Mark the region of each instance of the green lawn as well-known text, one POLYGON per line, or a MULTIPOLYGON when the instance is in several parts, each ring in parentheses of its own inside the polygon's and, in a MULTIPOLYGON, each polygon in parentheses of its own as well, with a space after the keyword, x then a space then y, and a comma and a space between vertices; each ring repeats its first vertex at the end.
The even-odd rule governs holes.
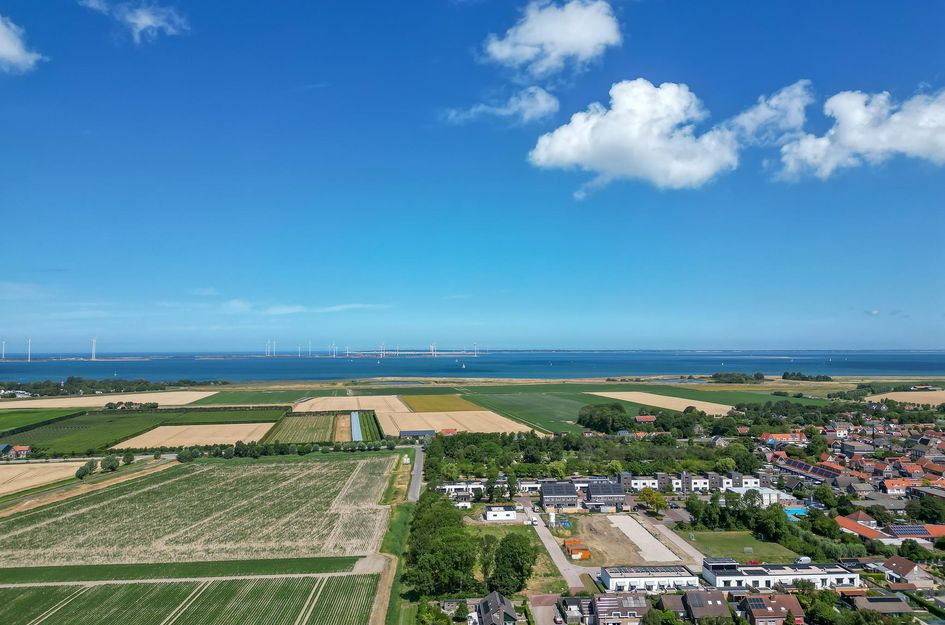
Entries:
POLYGON ((19 567, 0 569, 0 584, 22 583, 78 581, 124 580, 228 576, 322 573, 351 571, 359 557, 324 557, 320 558, 303 558, 163 563, 19 567))
POLYGON ((45 425, 4 437, 3 443, 21 444, 44 450, 52 454, 83 454, 90 450, 102 450, 123 440, 161 425, 277 421, 282 415, 282 410, 254 410, 224 411, 157 411, 153 412, 119 411, 84 414, 45 425))
POLYGON ((75 414, 82 411, 75 409, 19 409, 17 410, 0 410, 0 434, 6 431, 36 424, 70 414, 75 414))
POLYGON ((676 532, 708 557, 730 557, 742 562, 753 560, 771 563, 787 563, 792 562, 796 559, 797 554, 779 544, 759 541, 748 531, 715 531, 693 532, 694 540, 689 541, 689 531, 681 530, 676 532), (746 552, 745 548, 751 548, 751 552, 746 552))

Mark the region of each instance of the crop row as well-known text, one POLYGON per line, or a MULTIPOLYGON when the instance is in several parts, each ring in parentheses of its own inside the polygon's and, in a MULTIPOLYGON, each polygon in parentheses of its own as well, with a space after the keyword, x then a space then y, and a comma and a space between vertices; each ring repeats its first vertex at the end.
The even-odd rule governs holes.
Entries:
POLYGON ((327 442, 333 441, 334 425, 336 416, 332 414, 294 416, 288 415, 281 419, 267 436, 266 441, 296 444, 327 442))

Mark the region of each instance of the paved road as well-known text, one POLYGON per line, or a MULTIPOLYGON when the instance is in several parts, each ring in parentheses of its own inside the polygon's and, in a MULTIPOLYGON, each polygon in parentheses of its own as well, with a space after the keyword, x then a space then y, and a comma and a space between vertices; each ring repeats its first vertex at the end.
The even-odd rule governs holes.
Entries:
POLYGON ((540 517, 530 512, 526 511, 527 518, 538 518, 538 525, 534 526, 538 535, 556 566, 567 584, 572 591, 579 591, 584 590, 584 585, 580 576, 585 573, 593 575, 596 569, 588 567, 583 567, 572 563, 565 555, 555 539, 540 517))
POLYGON ((407 501, 414 502, 418 501, 423 477, 423 467, 424 453, 422 447, 416 445, 415 450, 416 450, 412 475, 407 497, 407 501))

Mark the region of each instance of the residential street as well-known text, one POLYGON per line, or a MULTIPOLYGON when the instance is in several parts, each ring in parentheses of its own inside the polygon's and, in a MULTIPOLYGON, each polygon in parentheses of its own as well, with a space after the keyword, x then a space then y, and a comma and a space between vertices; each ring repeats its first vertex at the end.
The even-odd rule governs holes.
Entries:
POLYGON ((584 567, 574 564, 567 558, 550 531, 539 516, 526 509, 526 515, 528 519, 537 518, 539 523, 534 527, 551 558, 571 590, 575 592, 584 590, 584 585, 581 579, 581 575, 587 573, 593 576, 597 569, 589 567, 584 567))
POLYGON ((423 477, 423 467, 424 453, 421 445, 414 448, 416 450, 414 464, 407 499, 408 501, 413 502, 418 501, 423 477))

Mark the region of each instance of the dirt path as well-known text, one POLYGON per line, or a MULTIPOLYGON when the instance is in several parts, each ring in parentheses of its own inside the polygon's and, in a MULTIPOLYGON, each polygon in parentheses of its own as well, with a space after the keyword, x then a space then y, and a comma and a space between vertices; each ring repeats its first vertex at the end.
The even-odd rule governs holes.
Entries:
POLYGON ((168 461, 143 470, 95 483, 80 484, 64 492, 56 492, 38 496, 34 498, 28 499, 6 509, 0 510, 0 519, 5 517, 41 506, 65 500, 82 494, 99 490, 104 488, 166 469, 177 464, 176 462, 168 461))
MULTIPOLYGON (((385 622, 391 596, 392 587, 397 567, 397 558, 393 556, 385 554, 376 554, 377 557, 383 559, 382 566, 384 567, 379 579, 372 611, 371 623, 381 623, 385 622)), ((370 558, 364 558, 361 560, 367 560, 370 558)))
POLYGON ((662 542, 668 546, 680 556, 684 564, 697 573, 701 571, 703 560, 705 556, 696 548, 663 524, 653 524, 653 526, 662 536, 662 542))

